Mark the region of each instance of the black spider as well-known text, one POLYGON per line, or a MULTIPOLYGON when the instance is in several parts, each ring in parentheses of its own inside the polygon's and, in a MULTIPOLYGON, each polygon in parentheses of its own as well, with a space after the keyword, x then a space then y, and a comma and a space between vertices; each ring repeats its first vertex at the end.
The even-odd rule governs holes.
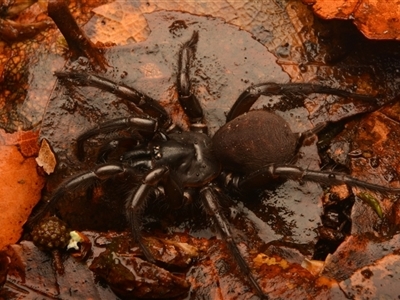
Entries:
MULTIPOLYGON (((135 147, 124 152, 119 163, 104 163, 91 170, 72 177, 61 184, 56 190, 42 211, 33 218, 33 223, 46 214, 65 193, 98 181, 102 181, 117 176, 132 175, 136 177, 140 174, 139 184, 130 194, 126 203, 127 216, 133 236, 148 261, 155 262, 154 258, 142 239, 140 217, 149 196, 165 198, 173 208, 178 208, 194 201, 199 201, 208 215, 212 217, 216 227, 242 271, 247 277, 257 295, 267 299, 240 252, 231 233, 229 222, 220 209, 220 185, 241 190, 251 190, 265 187, 270 181, 278 178, 317 182, 329 185, 343 184, 386 193, 399 193, 400 189, 385 187, 365 182, 341 173, 308 170, 294 165, 297 153, 305 138, 318 132, 326 124, 321 124, 309 131, 299 134, 293 133, 284 119, 270 112, 263 110, 248 111, 260 95, 323 93, 368 100, 373 98, 313 84, 291 84, 263 83, 250 87, 241 94, 227 115, 227 123, 223 126, 210 138, 207 134, 207 126, 203 119, 203 111, 198 100, 191 92, 191 84, 189 76, 189 67, 194 56, 199 34, 195 31, 189 41, 182 45, 179 55, 177 83, 180 104, 190 121, 190 131, 179 131, 171 124, 168 114, 158 102, 132 88, 118 84, 97 75, 71 71, 67 72, 56 72, 56 77, 81 85, 90 85, 120 95, 136 104, 138 108, 137 113, 127 118, 113 119, 83 133, 77 138, 78 158, 83 159, 85 154, 84 143, 94 136, 130 128, 144 136, 143 140, 135 147)), ((108 154, 120 146, 120 139, 102 148, 100 156, 107 160, 108 154)))

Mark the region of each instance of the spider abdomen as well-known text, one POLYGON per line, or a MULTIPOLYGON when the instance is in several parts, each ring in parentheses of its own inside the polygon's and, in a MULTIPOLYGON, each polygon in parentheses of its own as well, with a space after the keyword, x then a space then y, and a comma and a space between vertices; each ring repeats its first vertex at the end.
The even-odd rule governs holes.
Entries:
POLYGON ((295 155, 298 135, 292 132, 287 122, 281 117, 275 114, 262 110, 251 111, 236 118, 224 125, 217 131, 213 137, 213 142, 214 152, 217 158, 222 164, 224 168, 233 171, 237 171, 248 174, 258 170, 262 167, 272 163, 289 163, 295 155))

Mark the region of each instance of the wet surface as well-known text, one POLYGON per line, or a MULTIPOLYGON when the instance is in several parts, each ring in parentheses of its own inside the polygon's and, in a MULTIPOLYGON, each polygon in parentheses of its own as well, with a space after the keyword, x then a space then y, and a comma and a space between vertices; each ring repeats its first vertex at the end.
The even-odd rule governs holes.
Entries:
MULTIPOLYGON (((190 38, 193 30, 199 30, 200 37, 191 73, 194 89, 201 102, 212 135, 225 121, 225 114, 241 92, 250 85, 264 81, 285 82, 317 81, 327 85, 367 94, 377 95, 378 102, 366 103, 329 96, 290 97, 261 98, 255 106, 271 108, 286 119, 294 132, 302 132, 321 121, 338 120, 362 112, 374 110, 392 98, 398 89, 396 77, 399 64, 395 56, 387 55, 387 45, 378 50, 371 46, 365 46, 364 40, 348 28, 344 31, 337 30, 342 26, 326 27, 323 22, 314 24, 310 15, 299 3, 292 1, 275 3, 271 1, 259 4, 257 18, 252 18, 246 9, 222 10, 217 5, 210 8, 213 16, 224 16, 227 21, 240 25, 251 33, 241 31, 219 19, 174 12, 158 12, 145 15, 145 31, 150 35, 134 39, 141 42, 122 47, 112 47, 105 53, 110 66, 102 76, 133 87, 160 101, 177 124, 186 129, 187 121, 177 103, 175 83, 179 47, 190 38)), ((377 254, 365 263, 360 257, 344 256, 343 261, 330 260, 326 269, 328 278, 315 276, 299 265, 306 258, 312 259, 321 230, 323 190, 318 184, 287 182, 268 190, 242 195, 232 193, 233 201, 227 207, 240 248, 249 262, 262 287, 274 298, 283 297, 338 297, 371 294, 370 286, 359 289, 355 286, 360 275, 371 285, 375 277, 367 270, 395 265, 396 255, 384 249, 387 242, 397 246, 397 240, 390 241, 391 235, 396 233, 398 221, 398 202, 392 207, 394 199, 373 195, 382 205, 385 217, 381 220, 370 206, 357 199, 350 220, 352 233, 361 235, 364 245, 377 244, 377 254), (359 262, 356 268, 350 268, 344 276, 336 276, 331 269, 352 264, 353 258, 359 262), (370 232, 385 237, 377 241, 364 234, 370 232), (269 256, 257 261, 257 254, 269 256), (293 290, 287 290, 287 284, 294 286, 293 290)), ((100 122, 116 117, 130 115, 131 107, 128 102, 94 88, 74 85, 69 82, 59 82, 49 97, 51 86, 39 80, 33 86, 32 98, 24 102, 22 111, 29 121, 23 124, 37 124, 42 118, 43 104, 50 97, 41 127, 41 136, 47 139, 57 155, 58 165, 56 173, 49 178, 47 189, 50 193, 66 176, 94 167, 98 147, 113 136, 107 136, 87 142, 87 159, 83 164, 76 159, 75 139, 81 132, 100 122), (40 105, 36 106, 34 99, 40 100, 40 105)), ((399 170, 389 168, 396 156, 397 109, 393 108, 392 113, 380 111, 367 117, 333 151, 341 154, 341 162, 350 167, 353 175, 379 184, 397 186, 399 170), (364 148, 365 155, 348 157, 347 153, 364 148)), ((202 239, 189 243, 208 245, 208 249, 185 275, 190 284, 189 299, 199 299, 213 295, 230 298, 248 299, 253 292, 234 264, 222 241, 202 239)), ((122 205, 127 181, 107 182, 104 189, 96 188, 69 196, 59 205, 57 213, 73 227, 105 230, 127 228, 122 205)), ((184 217, 166 213, 156 204, 146 212, 158 221, 144 227, 156 237, 160 234, 152 226, 177 231, 189 232, 199 237, 213 237, 209 222, 195 221, 197 213, 184 217)), ((315 139, 302 148, 297 164, 312 169, 319 169, 319 158, 315 139)), ((52 71, 61 70, 63 61, 59 57, 42 65, 36 64, 35 75, 54 81, 52 71)), ((150 12, 156 9, 166 9, 169 4, 159 3, 133 7, 122 2, 108 5, 109 12, 119 4, 126 15, 137 10, 150 12)), ((115 297, 109 289, 100 288, 102 292, 90 290, 80 295, 106 300, 115 297)), ((69 65, 65 69, 90 70, 84 58, 69 65)), ((341 229, 340 222, 334 225, 336 232, 325 230, 324 236, 335 239, 334 234, 349 234, 341 229)), ((98 15, 87 26, 96 37, 93 23, 113 24, 98 15)), ((57 297, 63 298, 70 283, 59 278, 58 282, 62 291, 57 297)), ((80 267, 82 282, 92 273, 80 267)), ((349 249, 362 254, 365 247, 349 249)), ((66 269, 77 266, 68 259, 66 269)), ((55 297, 57 292, 51 291, 46 297, 55 297)), ((377 284, 390 285, 390 280, 377 284)), ((38 254, 34 261, 44 259, 38 254)), ((35 285, 27 293, 39 288, 35 285)), ((349 237, 343 245, 350 243, 349 237)))
MULTIPOLYGON (((44 23, 50 26, 38 27, 35 37, 13 40, 9 42, 0 39, 0 121, 1 127, 10 133, 19 130, 29 130, 40 127, 46 105, 55 83, 54 71, 61 68, 65 64, 65 59, 62 55, 65 51, 65 43, 59 37, 57 28, 47 15, 46 4, 40 1, 22 1, 16 0, 4 4, 14 6, 18 9, 31 5, 16 16, 11 20, 26 27, 33 23, 44 23)), ((102 5, 104 1, 91 0, 85 2, 85 6, 80 6, 74 1, 69 1, 74 15, 80 23, 87 22, 91 15, 90 8, 102 5)))
MULTIPOLYGON (((274 63, 275 58, 248 33, 217 19, 193 16, 188 14, 168 12, 159 12, 146 16, 153 28, 148 40, 135 46, 113 47, 106 52, 107 62, 111 66, 104 77, 135 88, 160 101, 170 114, 174 122, 185 128, 187 124, 176 98, 176 81, 177 57, 181 44, 189 39, 194 30, 199 30, 199 38, 194 65, 191 70, 192 82, 195 92, 202 104, 211 134, 225 122, 225 113, 230 107, 241 92, 251 84, 264 81, 287 82, 289 77, 274 63), (178 21, 170 20, 178 20, 186 26, 171 30, 171 26, 178 21), (217 50, 220 45, 224 45, 223 51, 217 50)), ((48 141, 57 155, 59 162, 57 174, 48 181, 50 189, 60 182, 60 177, 93 167, 96 143, 91 147, 86 146, 88 158, 84 165, 77 160, 74 144, 74 138, 87 129, 103 121, 122 116, 130 115, 129 103, 111 94, 92 87, 74 86, 69 82, 59 82, 47 108, 40 136, 48 141)), ((288 183, 265 198, 266 207, 276 206, 281 213, 278 217, 282 222, 291 225, 277 225, 276 234, 272 236, 261 231, 260 236, 269 236, 266 242, 282 237, 291 242, 292 238, 302 244, 312 243, 316 238, 316 228, 319 224, 318 217, 320 213, 318 202, 321 192, 317 185, 309 183, 302 187, 295 183, 288 183), (302 221, 298 220, 296 212, 301 212, 302 221)), ((91 204, 78 199, 69 199, 61 205, 60 214, 67 220, 79 229, 96 228, 96 224, 104 224, 100 228, 121 228, 121 221, 117 216, 121 214, 122 201, 112 198, 101 203, 97 210, 95 203, 89 210, 86 206, 91 204), (91 211, 90 218, 83 217, 87 211, 91 211), (84 222, 89 219, 90 224, 84 222)), ((315 146, 302 148, 303 157, 298 163, 317 167, 316 150, 315 146)), ((267 208, 255 207, 258 216, 253 215, 256 219, 260 218, 272 222, 268 216, 272 212, 267 208)), ((70 69, 86 70, 85 61, 72 63, 70 69)), ((259 205, 259 200, 250 200, 259 205)), ((302 122, 295 118, 291 122, 302 122)))
MULTIPOLYGON (((343 132, 334 139, 331 148, 331 152, 335 157, 335 153, 348 158, 344 161, 338 158, 350 168, 352 175, 378 184, 395 187, 399 187, 398 178, 399 168, 398 153, 399 111, 399 106, 397 102, 392 103, 394 104, 389 104, 360 120, 352 122, 343 132)), ((393 218, 396 213, 393 206, 399 196, 393 195, 381 195, 370 192, 371 197, 375 199, 380 208, 383 212, 383 217, 380 217, 372 207, 365 204, 361 197, 356 197, 356 201, 352 211, 352 234, 358 234, 376 232, 384 236, 390 235, 396 232, 398 224, 393 218)), ((362 192, 356 189, 355 194, 359 194, 362 192)))
POLYGON ((353 273, 358 272, 358 270, 366 266, 370 265, 388 255, 397 254, 398 250, 397 249, 399 241, 399 235, 395 235, 391 239, 379 238, 374 237, 370 234, 363 235, 355 235, 350 237, 340 246, 336 252, 327 258, 325 268, 322 274, 340 281, 350 278, 353 273))
MULTIPOLYGON (((44 299, 67 299, 68 297, 102 299, 131 299, 135 296, 144 295, 158 299, 202 299, 206 297, 218 297, 230 299, 257 299, 233 261, 223 242, 215 239, 199 239, 191 237, 186 234, 159 235, 159 238, 148 237, 148 242, 152 243, 152 250, 161 252, 157 259, 168 261, 173 257, 178 258, 176 262, 179 266, 170 265, 166 267, 160 267, 142 260, 140 251, 135 247, 130 247, 132 240, 130 235, 112 232, 107 233, 83 232, 93 242, 92 254, 86 262, 79 262, 64 253, 63 258, 65 273, 61 276, 53 271, 51 258, 48 253, 41 251, 30 242, 25 241, 17 245, 10 246, 0 253, 8 255, 8 277, 4 288, 0 290, 0 296, 11 299, 28 296, 44 299), (166 247, 156 241, 167 242, 169 246, 179 251, 165 251, 166 247), (182 260, 188 253, 191 258, 182 260), (111 289, 120 296, 115 296, 111 289), (193 248, 197 253, 193 256, 193 248)), ((241 249, 252 262, 253 271, 257 276, 265 290, 274 298, 299 296, 303 299, 312 299, 316 297, 336 297, 341 295, 337 285, 333 280, 317 278, 297 263, 289 262, 275 255, 258 254, 241 243, 241 249), (287 289, 288 282, 296 288, 287 289)))

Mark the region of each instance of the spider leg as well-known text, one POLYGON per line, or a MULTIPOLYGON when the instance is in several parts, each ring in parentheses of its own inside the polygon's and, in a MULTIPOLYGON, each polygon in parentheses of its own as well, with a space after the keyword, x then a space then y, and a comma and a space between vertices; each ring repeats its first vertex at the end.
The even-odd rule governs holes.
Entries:
POLYGON ((326 127, 329 123, 330 122, 318 122, 314 127, 314 128, 307 130, 301 133, 299 133, 299 136, 298 143, 302 144, 300 146, 304 143, 305 140, 316 135, 326 127))
POLYGON ((247 189, 262 188, 270 179, 279 178, 304 181, 309 181, 329 185, 336 185, 345 184, 349 186, 382 193, 387 194, 395 194, 400 193, 400 188, 394 188, 373 184, 353 177, 343 173, 319 171, 305 169, 292 165, 282 165, 272 164, 261 168, 257 171, 238 180, 237 186, 241 189, 247 189))
POLYGON ((128 220, 131 226, 131 231, 136 242, 139 246, 147 260, 150 262, 155 263, 155 258, 148 248, 144 243, 141 232, 141 226, 140 222, 143 211, 147 203, 149 196, 162 180, 164 183, 165 194, 171 199, 183 199, 183 192, 179 185, 171 175, 169 169, 164 166, 162 167, 156 168, 150 171, 143 177, 141 185, 136 189, 133 192, 128 198, 126 204, 128 220))
POLYGON ((77 155, 78 159, 82 161, 84 157, 84 142, 90 138, 101 133, 107 133, 122 129, 131 128, 135 129, 139 131, 151 133, 155 133, 158 128, 158 124, 155 120, 148 118, 130 117, 125 118, 119 118, 115 119, 102 123, 91 129, 83 133, 77 137, 77 155))
POLYGON ((31 218, 27 224, 28 228, 32 228, 39 221, 50 211, 52 210, 59 200, 63 197, 65 193, 84 188, 90 186, 99 181, 102 181, 113 177, 119 175, 126 173, 133 175, 135 175, 135 169, 125 166, 121 164, 104 164, 97 167, 91 171, 79 174, 70 178, 65 181, 57 188, 48 201, 44 206, 36 215, 31 218))
POLYGON ((295 150, 296 155, 293 157, 292 161, 289 161, 289 163, 294 163, 297 161, 300 148, 304 145, 305 141, 310 138, 315 136, 327 126, 330 122, 318 122, 313 128, 300 133, 298 133, 298 137, 295 150))
POLYGON ((58 71, 54 73, 58 78, 72 81, 78 85, 87 86, 93 86, 116 95, 129 101, 136 105, 140 111, 144 112, 143 116, 147 114, 152 117, 160 120, 161 127, 168 127, 170 120, 167 112, 156 100, 132 88, 125 85, 116 83, 106 78, 97 75, 75 71, 58 71))
POLYGON ((126 161, 130 161, 134 160, 134 161, 142 159, 145 159, 150 160, 151 158, 151 151, 146 148, 142 147, 129 151, 126 151, 121 158, 121 160, 126 161))
POLYGON ((286 83, 282 84, 267 82, 268 83, 263 83, 252 86, 246 89, 238 98, 227 115, 227 122, 250 110, 251 107, 261 95, 267 96, 270 95, 279 95, 302 94, 308 95, 313 93, 324 94, 330 94, 346 98, 351 98, 368 101, 375 101, 375 97, 367 95, 353 93, 342 90, 316 84, 298 83, 286 83))
POLYGON ((194 31, 190 40, 184 43, 181 48, 179 54, 178 66, 177 87, 179 96, 178 97, 180 103, 185 113, 188 117, 191 124, 190 127, 191 131, 195 131, 200 132, 207 133, 207 127, 204 123, 203 116, 203 110, 197 97, 192 93, 191 88, 191 84, 189 74, 191 62, 194 57, 199 36, 197 31, 194 31))
POLYGON ((139 148, 134 150, 125 152, 121 157, 121 161, 128 163, 129 166, 133 168, 141 167, 146 169, 150 169, 152 168, 151 155, 151 151, 150 151, 145 148, 139 148))
MULTIPOLYGON (((126 137, 128 138, 122 137, 124 138, 119 138, 113 139, 104 144, 99 150, 97 157, 96 163, 98 164, 105 163, 108 161, 109 155, 117 149, 121 148, 125 150, 125 149, 129 149, 142 148, 139 141, 138 142, 138 138, 130 137, 126 137)), ((120 160, 124 160, 122 156, 120 160)))
POLYGON ((261 288, 252 274, 250 268, 244 259, 240 252, 240 251, 235 242, 231 232, 229 223, 225 216, 220 213, 219 201, 218 200, 219 196, 216 190, 210 187, 207 187, 201 190, 201 198, 203 206, 207 214, 213 218, 215 225, 221 236, 227 245, 229 250, 234 257, 239 266, 241 271, 245 274, 249 281, 259 297, 263 299, 268 299, 267 295, 264 294, 261 288))

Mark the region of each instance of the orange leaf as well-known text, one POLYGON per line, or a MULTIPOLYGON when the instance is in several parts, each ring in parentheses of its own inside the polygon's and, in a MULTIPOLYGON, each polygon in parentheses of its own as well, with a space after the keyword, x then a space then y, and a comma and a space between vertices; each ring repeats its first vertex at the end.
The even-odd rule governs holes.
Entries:
POLYGON ((329 0, 303 0, 304 3, 312 6, 315 13, 322 18, 327 19, 346 19, 353 20, 354 23, 365 36, 370 39, 400 39, 400 7, 395 1, 359 0, 339 0, 335 1, 329 0))
POLYGON ((37 153, 38 149, 37 142, 38 134, 34 132, 17 132, 13 134, 8 134, 0 130, 0 193, 1 197, 0 206, 0 249, 7 245, 18 241, 22 233, 22 227, 31 213, 32 209, 40 199, 45 180, 43 176, 39 174, 37 165, 34 157, 37 153))

